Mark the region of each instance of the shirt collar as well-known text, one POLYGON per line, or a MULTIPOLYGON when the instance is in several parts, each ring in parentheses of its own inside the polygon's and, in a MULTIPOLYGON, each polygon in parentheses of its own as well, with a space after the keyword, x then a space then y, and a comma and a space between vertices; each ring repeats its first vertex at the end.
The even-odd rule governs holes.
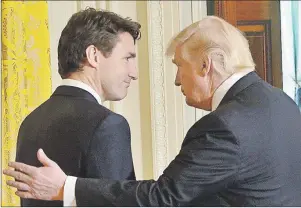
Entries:
POLYGON ((71 86, 79 88, 84 90, 90 93, 97 101, 101 106, 102 103, 101 99, 100 97, 96 91, 90 86, 80 81, 72 79, 63 79, 61 85, 62 86, 71 86))
POLYGON ((212 100, 212 111, 216 110, 216 109, 230 88, 239 80, 246 75, 254 70, 255 69, 251 68, 249 69, 234 73, 219 86, 214 93, 212 100))

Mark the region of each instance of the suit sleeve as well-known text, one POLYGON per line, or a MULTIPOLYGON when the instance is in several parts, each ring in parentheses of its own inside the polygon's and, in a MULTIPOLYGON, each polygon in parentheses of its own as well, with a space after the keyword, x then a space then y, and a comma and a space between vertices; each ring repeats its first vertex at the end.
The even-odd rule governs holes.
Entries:
POLYGON ((76 185, 76 190, 84 190, 82 193, 76 192, 76 199, 84 203, 80 206, 89 206, 89 201, 97 199, 96 206, 103 206, 107 201, 111 202, 114 206, 187 206, 195 204, 200 200, 204 200, 210 194, 216 193, 221 191, 234 183, 238 172, 239 154, 239 145, 234 136, 224 123, 219 119, 212 116, 208 116, 195 124, 187 134, 180 152, 167 168, 157 181, 152 180, 138 181, 116 181, 108 179, 99 180, 78 178, 76 185))
POLYGON ((130 129, 128 123, 125 118, 117 114, 110 114, 98 127, 95 131, 94 135, 90 143, 85 159, 85 177, 94 178, 107 178, 117 180, 135 180, 135 176, 132 157, 131 148, 131 140, 130 129))

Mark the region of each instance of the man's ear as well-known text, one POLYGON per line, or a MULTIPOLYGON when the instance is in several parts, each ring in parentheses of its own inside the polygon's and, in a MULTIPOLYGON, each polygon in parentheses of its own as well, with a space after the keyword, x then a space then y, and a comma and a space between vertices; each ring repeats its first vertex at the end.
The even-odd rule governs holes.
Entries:
POLYGON ((204 77, 204 76, 208 75, 208 74, 210 71, 212 67, 211 68, 212 62, 211 57, 210 59, 207 55, 202 61, 201 63, 201 67, 200 67, 201 69, 199 74, 204 77))
POLYGON ((99 64, 102 54, 94 45, 91 45, 86 48, 86 59, 89 65, 90 65, 94 68, 96 68, 99 64))

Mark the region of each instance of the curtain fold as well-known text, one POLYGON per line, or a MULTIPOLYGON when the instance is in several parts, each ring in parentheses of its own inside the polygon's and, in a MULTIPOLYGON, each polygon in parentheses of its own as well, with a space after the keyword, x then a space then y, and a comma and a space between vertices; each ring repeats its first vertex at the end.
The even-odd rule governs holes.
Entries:
MULTIPOLYGON (((8 162, 15 159, 16 149, 16 143, 19 127, 24 118, 33 110, 50 96, 51 90, 51 81, 50 58, 48 23, 48 6, 46 1, 1 1, 2 23, 2 72, 1 80, 2 102, 2 169, 7 168, 8 162)), ((2 206, 19 206, 19 199, 15 194, 15 189, 6 186, 7 176, 2 175, 2 206)))
POLYGON ((281 15, 281 27, 282 55, 283 77, 283 88, 286 93, 296 102, 301 110, 301 44, 300 37, 301 33, 300 29, 301 17, 301 1, 280 1, 281 15))

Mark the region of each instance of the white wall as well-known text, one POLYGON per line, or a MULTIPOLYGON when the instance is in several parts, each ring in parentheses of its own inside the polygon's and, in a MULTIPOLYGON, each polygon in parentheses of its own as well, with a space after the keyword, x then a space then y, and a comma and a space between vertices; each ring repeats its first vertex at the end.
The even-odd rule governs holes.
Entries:
POLYGON ((130 124, 132 135, 132 143, 134 164, 138 180, 139 179, 157 178, 178 152, 183 139, 187 131, 197 118, 202 116, 204 112, 186 106, 184 97, 174 84, 176 70, 170 59, 165 57, 164 53, 168 42, 174 35, 186 26, 199 19, 206 13, 206 1, 197 2, 191 1, 77 1, 48 1, 49 7, 49 22, 51 50, 52 78, 52 88, 54 91, 61 81, 57 71, 57 44, 62 30, 73 13, 88 6, 94 7, 98 9, 106 9, 117 13, 125 17, 128 16, 137 21, 142 25, 142 39, 138 41, 137 48, 137 64, 139 68, 139 79, 132 84, 129 90, 128 96, 123 100, 119 102, 106 102, 105 106, 116 112, 125 116, 130 124))

